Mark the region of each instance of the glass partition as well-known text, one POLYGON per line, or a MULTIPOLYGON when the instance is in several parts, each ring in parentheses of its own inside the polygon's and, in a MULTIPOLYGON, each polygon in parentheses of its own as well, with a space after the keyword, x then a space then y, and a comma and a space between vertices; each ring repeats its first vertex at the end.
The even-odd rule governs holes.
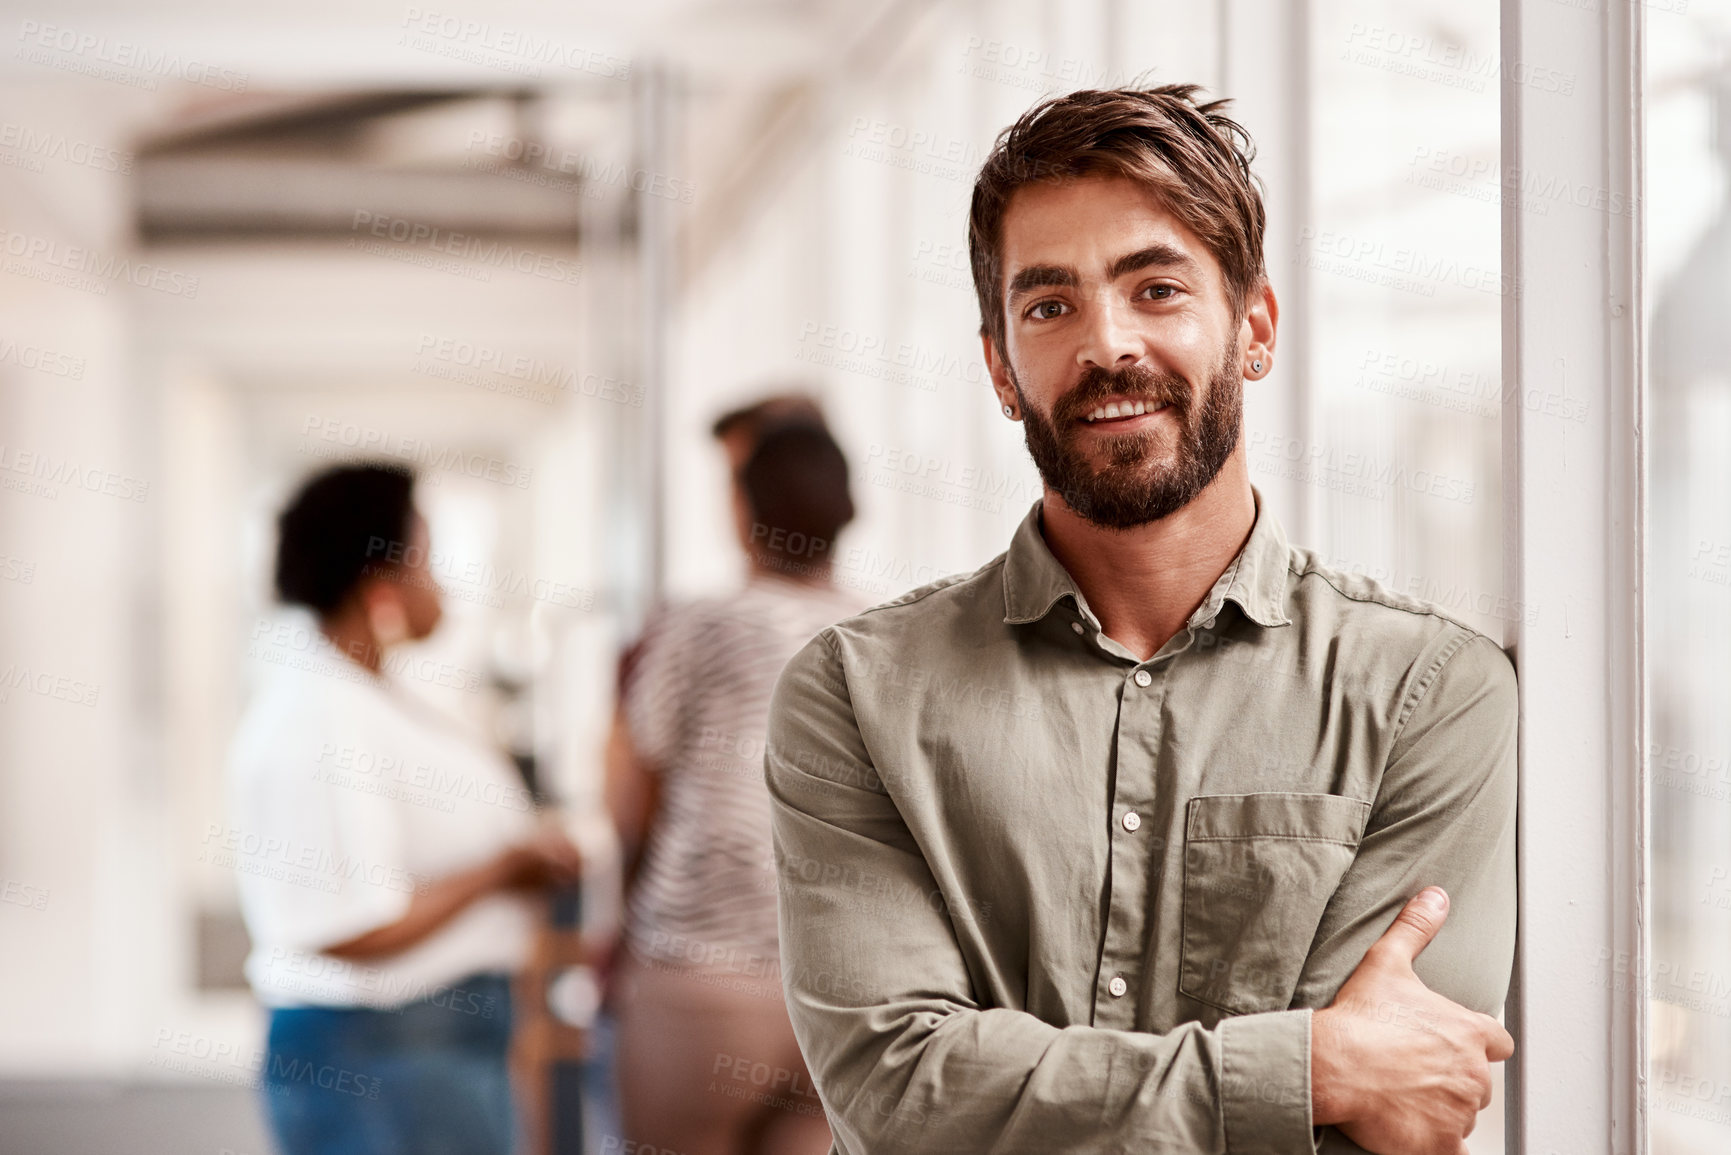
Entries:
POLYGON ((1652 1136, 1656 1155, 1713 1155, 1731 1148, 1731 851, 1731 553, 1731 368, 1723 345, 1724 319, 1731 304, 1731 74, 1725 50, 1731 39, 1731 5, 1721 0, 1676 0, 1647 7, 1647 264, 1651 435, 1648 645, 1652 719, 1650 748, 1653 927, 1649 973, 1652 1136))

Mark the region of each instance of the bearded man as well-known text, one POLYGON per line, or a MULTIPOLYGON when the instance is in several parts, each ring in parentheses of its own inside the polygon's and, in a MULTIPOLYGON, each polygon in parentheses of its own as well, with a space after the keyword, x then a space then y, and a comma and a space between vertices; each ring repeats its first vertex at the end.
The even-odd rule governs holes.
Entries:
POLYGON ((1509 983, 1515 928, 1515 675, 1498 644, 1424 603, 1333 568, 1288 540, 1250 481, 1241 431, 1243 384, 1269 374, 1280 311, 1263 264, 1264 210, 1245 132, 1190 86, 1076 92, 1041 103, 1002 134, 974 186, 969 233, 985 358, 1004 416, 1022 422, 1044 489, 1001 556, 824 629, 785 668, 774 696, 765 764, 779 866, 782 982, 796 1033, 841 1152, 1217 1152, 1258 1155, 1361 1151, 1458 1155, 1513 1041, 1494 1018, 1509 983))

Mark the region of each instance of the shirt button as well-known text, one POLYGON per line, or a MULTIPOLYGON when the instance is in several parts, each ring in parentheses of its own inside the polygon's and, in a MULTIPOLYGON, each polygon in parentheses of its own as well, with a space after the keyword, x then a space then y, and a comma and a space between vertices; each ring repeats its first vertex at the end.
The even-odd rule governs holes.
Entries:
POLYGON ((1137 830, 1141 824, 1141 820, 1139 814, 1132 810, 1126 812, 1122 818, 1122 825, 1128 831, 1133 832, 1137 830))
POLYGON ((1084 627, 1079 621, 1070 623, 1072 629, 1077 635, 1081 635, 1085 633, 1084 627))
POLYGON ((1123 977, 1119 976, 1115 976, 1109 981, 1108 989, 1112 997, 1116 998, 1121 997, 1128 991, 1127 983, 1123 977))
POLYGON ((1151 684, 1152 676, 1147 670, 1137 670, 1133 677, 1134 682, 1141 687, 1146 687, 1151 684))

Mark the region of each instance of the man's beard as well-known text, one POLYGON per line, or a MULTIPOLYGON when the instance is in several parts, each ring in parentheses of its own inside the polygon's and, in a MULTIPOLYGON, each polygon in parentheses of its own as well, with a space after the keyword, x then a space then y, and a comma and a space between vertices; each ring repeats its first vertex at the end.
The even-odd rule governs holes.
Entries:
POLYGON ((1021 404, 1028 447, 1044 483, 1085 519, 1103 527, 1125 529, 1163 518, 1188 505, 1214 480, 1238 444, 1241 429, 1243 380, 1238 368, 1239 350, 1232 346, 1212 377, 1200 405, 1182 378, 1137 365, 1110 371, 1095 366, 1086 370, 1074 388, 1057 400, 1050 420, 1029 403, 1012 371, 1011 378, 1021 404), (1103 437, 1108 463, 1096 469, 1077 443, 1083 416, 1112 396, 1168 405, 1179 429, 1170 465, 1158 466, 1152 460, 1165 436, 1157 428, 1103 437))

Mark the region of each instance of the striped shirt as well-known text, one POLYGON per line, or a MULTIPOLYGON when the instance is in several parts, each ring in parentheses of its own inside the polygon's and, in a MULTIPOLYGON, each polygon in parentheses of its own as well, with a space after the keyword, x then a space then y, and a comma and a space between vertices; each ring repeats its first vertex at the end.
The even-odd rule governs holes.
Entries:
POLYGON ((628 908, 625 943, 642 960, 760 974, 775 967, 778 954, 776 882, 763 763, 769 701, 785 662, 823 628, 860 610, 864 603, 848 591, 759 574, 735 595, 667 606, 653 616, 622 686, 625 719, 637 757, 661 776, 660 797, 628 908))

